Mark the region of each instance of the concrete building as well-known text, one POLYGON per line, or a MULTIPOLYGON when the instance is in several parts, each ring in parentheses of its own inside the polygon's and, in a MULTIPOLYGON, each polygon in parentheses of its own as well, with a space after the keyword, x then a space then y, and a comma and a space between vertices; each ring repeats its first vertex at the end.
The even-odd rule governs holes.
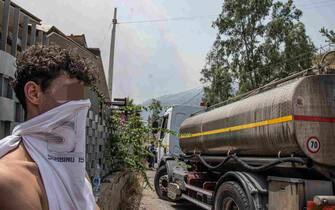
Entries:
MULTIPOLYGON (((110 102, 107 85, 99 48, 88 48, 85 35, 66 35, 54 26, 45 25, 41 24, 41 20, 16 4, 8 0, 0 0, 0 139, 9 134, 14 127, 19 123, 24 121, 24 112, 13 91, 8 83, 13 79, 16 69, 15 65, 16 55, 30 46, 37 44, 47 45, 51 44, 70 49, 81 56, 88 59, 94 65, 99 76, 99 81, 97 85, 98 89, 106 96, 106 100, 110 102)), ((101 116, 99 100, 89 88, 84 88, 84 95, 91 99, 92 106, 87 116, 86 161, 87 170, 90 176, 94 176, 99 165, 101 169, 101 175, 107 174, 108 170, 104 156, 104 148, 108 135, 108 131, 101 116)))
POLYGON ((16 69, 15 64, 15 59, 17 52, 20 52, 36 42, 36 34, 39 34, 46 42, 46 35, 36 31, 36 25, 40 24, 41 20, 27 11, 12 2, 0 0, 0 5, 0 137, 7 136, 16 125, 24 120, 24 111, 16 98, 12 89, 9 84, 13 77, 16 69))

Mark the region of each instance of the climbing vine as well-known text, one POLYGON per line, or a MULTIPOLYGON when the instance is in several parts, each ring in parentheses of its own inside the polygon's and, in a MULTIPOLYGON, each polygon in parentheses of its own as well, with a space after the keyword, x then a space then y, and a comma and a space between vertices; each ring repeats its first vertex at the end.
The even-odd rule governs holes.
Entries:
MULTIPOLYGON (((152 134, 163 129, 153 128, 151 124, 143 122, 140 115, 141 111, 149 111, 153 108, 136 105, 129 98, 127 101, 126 106, 122 106, 114 109, 110 108, 110 104, 106 103, 106 97, 95 87, 90 88, 97 96, 100 102, 100 113, 103 118, 104 119, 109 132, 109 136, 108 141, 105 147, 106 154, 104 156, 106 162, 110 170, 113 171, 119 170, 133 172, 140 174, 143 178, 146 184, 151 187, 145 172, 146 170, 146 158, 151 155, 145 147, 149 142, 156 141, 152 134)), ((171 132, 165 129, 164 132, 171 132)))

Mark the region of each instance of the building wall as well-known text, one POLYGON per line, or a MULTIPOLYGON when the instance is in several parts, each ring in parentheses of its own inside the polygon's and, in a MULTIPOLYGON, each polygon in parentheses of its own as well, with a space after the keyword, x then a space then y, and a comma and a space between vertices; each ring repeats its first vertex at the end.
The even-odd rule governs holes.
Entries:
POLYGON ((11 131, 16 125, 24 120, 24 113, 23 109, 16 98, 14 92, 10 86, 10 81, 13 79, 15 70, 16 70, 15 63, 15 57, 5 52, 0 50, 0 139, 10 134, 11 131))
POLYGON ((15 62, 17 53, 34 44, 41 43, 46 34, 37 30, 32 30, 36 25, 40 24, 41 20, 9 0, 0 0, 0 139, 10 134, 13 128, 18 124, 24 121, 24 110, 16 98, 14 92, 10 86, 10 81, 12 81, 16 70, 16 66, 15 62), (7 20, 7 24, 4 24, 4 20, 7 20))

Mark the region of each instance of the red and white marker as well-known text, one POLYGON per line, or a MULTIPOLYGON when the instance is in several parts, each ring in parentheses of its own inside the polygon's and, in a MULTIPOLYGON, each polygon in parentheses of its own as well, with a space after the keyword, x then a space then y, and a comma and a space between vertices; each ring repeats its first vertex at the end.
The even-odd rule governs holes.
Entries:
POLYGON ((309 152, 313 153, 317 153, 320 149, 320 141, 315 137, 310 137, 307 142, 307 148, 309 152))

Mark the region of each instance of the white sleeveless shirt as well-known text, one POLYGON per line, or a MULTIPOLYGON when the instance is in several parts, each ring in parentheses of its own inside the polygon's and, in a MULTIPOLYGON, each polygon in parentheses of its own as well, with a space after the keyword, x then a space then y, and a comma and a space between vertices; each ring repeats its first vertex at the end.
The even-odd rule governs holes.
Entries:
POLYGON ((86 117, 90 104, 90 100, 81 100, 77 101, 70 101, 33 118, 15 127, 11 135, 1 140, 0 141, 0 158, 10 151, 18 147, 19 143, 22 141, 27 151, 38 166, 47 196, 50 210, 94 210, 96 207, 95 200, 92 191, 91 185, 85 177, 85 137, 86 117))

